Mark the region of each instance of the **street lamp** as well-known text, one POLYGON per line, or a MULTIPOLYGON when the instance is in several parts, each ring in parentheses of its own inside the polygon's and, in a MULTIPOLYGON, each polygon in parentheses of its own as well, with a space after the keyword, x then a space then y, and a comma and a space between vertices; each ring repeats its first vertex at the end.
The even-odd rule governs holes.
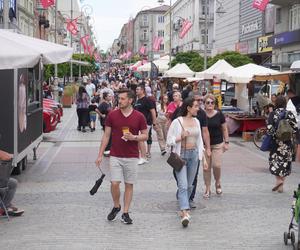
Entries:
MULTIPOLYGON (((172 0, 170 0, 169 15, 170 26, 169 29, 169 70, 171 67, 171 62, 172 46, 172 21, 171 16, 172 4, 172 0)), ((158 3, 162 4, 166 1, 162 0, 158 0, 158 3)))

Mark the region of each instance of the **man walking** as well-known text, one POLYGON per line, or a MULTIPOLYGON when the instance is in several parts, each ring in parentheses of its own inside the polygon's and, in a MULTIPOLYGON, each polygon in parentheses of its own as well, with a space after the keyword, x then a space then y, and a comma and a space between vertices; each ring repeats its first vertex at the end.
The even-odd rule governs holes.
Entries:
POLYGON ((125 224, 132 224, 132 219, 130 218, 128 213, 133 194, 133 185, 137 179, 138 158, 139 156, 138 143, 147 140, 147 125, 143 114, 133 109, 132 105, 134 100, 134 93, 129 90, 121 90, 118 95, 119 109, 110 112, 107 117, 105 123, 105 131, 102 140, 98 156, 95 163, 99 168, 103 155, 104 151, 109 141, 110 136, 112 135, 112 143, 110 151, 111 191, 114 207, 107 217, 108 221, 113 221, 121 210, 120 199, 120 184, 124 178, 125 185, 124 204, 122 220, 125 224))
MULTIPOLYGON (((155 103, 154 103, 146 96, 145 85, 141 84, 136 88, 136 90, 137 100, 134 106, 134 109, 142 113, 144 116, 147 122, 148 132, 148 137, 147 144, 149 148, 152 142, 150 139, 150 131, 151 127, 156 125, 156 118, 155 103)), ((141 157, 138 164, 141 165, 148 162, 146 158, 146 154, 147 152, 146 146, 144 142, 140 142, 139 145, 141 153, 141 157)), ((150 157, 150 152, 148 149, 148 154, 150 157)))

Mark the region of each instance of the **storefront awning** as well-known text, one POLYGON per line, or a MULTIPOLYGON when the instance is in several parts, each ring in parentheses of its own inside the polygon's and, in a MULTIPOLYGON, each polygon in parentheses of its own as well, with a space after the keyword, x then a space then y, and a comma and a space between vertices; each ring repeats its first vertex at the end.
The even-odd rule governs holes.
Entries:
POLYGON ((253 80, 258 81, 262 81, 274 80, 278 80, 287 83, 291 82, 290 81, 291 74, 292 75, 296 73, 292 71, 286 71, 284 72, 280 72, 272 74, 256 75, 253 78, 253 80))

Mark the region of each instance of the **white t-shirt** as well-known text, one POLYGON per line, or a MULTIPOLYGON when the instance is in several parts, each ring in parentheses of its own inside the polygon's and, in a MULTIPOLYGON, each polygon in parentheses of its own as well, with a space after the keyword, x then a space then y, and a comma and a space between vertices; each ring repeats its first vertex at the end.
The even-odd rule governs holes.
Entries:
POLYGON ((92 98, 95 92, 95 88, 96 89, 94 84, 92 83, 86 85, 86 90, 88 94, 90 97, 91 98, 92 98))
POLYGON ((87 82, 89 78, 89 77, 85 75, 81 78, 83 78, 83 83, 87 83, 87 82))

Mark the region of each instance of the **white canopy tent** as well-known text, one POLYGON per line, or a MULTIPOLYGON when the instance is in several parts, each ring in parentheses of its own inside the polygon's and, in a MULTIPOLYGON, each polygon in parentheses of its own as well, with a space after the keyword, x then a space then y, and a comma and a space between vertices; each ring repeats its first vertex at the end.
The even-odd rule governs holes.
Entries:
POLYGON ((300 60, 296 61, 294 61, 291 66, 290 69, 294 71, 300 71, 300 60))
MULTIPOLYGON (((168 55, 153 61, 153 62, 157 67, 160 73, 163 73, 169 69, 169 57, 168 55)), ((137 68, 138 72, 139 71, 147 72, 151 70, 151 62, 149 62, 137 68)), ((171 60, 173 58, 172 56, 171 60)))
POLYGON ((123 62, 119 59, 114 59, 110 62, 117 64, 121 64, 123 62))
POLYGON ((261 66, 254 64, 250 63, 227 71, 221 75, 222 80, 223 79, 233 83, 248 83, 252 80, 254 75, 263 74, 271 74, 278 73, 278 71, 274 70, 261 66))
POLYGON ((163 77, 166 78, 183 78, 194 77, 195 73, 184 63, 180 64, 178 64, 174 66, 174 67, 167 71, 165 73, 163 77))
POLYGON ((228 63, 223 59, 219 60, 208 69, 204 71, 200 72, 196 72, 196 76, 197 78, 201 78, 209 80, 211 80, 215 77, 219 79, 220 79, 222 74, 230 70, 234 69, 234 67, 228 63))
POLYGON ((34 67, 40 60, 44 64, 56 64, 65 62, 70 60, 73 53, 73 49, 60 45, 42 40, 34 38, 2 29, 0 29, 0 69, 27 68, 34 67))

